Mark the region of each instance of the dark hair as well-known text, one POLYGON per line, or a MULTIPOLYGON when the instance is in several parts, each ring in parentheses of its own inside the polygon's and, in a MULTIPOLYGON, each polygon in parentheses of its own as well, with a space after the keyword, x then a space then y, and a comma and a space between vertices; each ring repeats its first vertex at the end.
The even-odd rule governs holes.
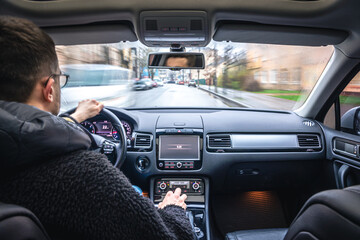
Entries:
POLYGON ((25 19, 18 18, 7 16, 0 16, 0 99, 7 101, 26 102, 30 96, 37 82, 40 78, 54 73, 58 65, 54 42, 47 34, 33 23, 25 19))

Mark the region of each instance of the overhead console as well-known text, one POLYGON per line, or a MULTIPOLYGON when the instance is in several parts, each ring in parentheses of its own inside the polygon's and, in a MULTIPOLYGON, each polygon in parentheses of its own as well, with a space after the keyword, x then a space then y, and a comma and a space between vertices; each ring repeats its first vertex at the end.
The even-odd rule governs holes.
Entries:
POLYGON ((145 11, 140 14, 140 39, 143 44, 150 47, 171 47, 171 45, 177 44, 186 47, 202 47, 207 45, 210 41, 207 12, 201 11, 145 11))
POLYGON ((156 130, 156 145, 157 167, 162 170, 196 170, 201 168, 202 164, 202 153, 203 149, 202 145, 203 139, 203 126, 201 117, 198 115, 192 115, 185 118, 181 114, 175 115, 164 115, 159 117, 156 130))

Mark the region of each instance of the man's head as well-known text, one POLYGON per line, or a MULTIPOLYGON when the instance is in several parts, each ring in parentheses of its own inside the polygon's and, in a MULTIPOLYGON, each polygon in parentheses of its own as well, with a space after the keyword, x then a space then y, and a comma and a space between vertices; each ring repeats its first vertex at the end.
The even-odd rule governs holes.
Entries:
POLYGON ((48 111, 54 114, 58 114, 60 106, 60 86, 58 77, 49 77, 53 74, 60 74, 54 41, 43 31, 33 23, 24 19, 5 16, 0 16, 0 60, 1 64, 0 69, 0 99, 7 101, 14 101, 33 105, 43 110, 48 111))
POLYGON ((190 56, 192 55, 187 56, 179 54, 180 55, 172 55, 166 59, 166 61, 165 65, 169 67, 194 67, 195 65, 195 56, 190 56))
POLYGON ((188 67, 188 59, 186 57, 180 56, 172 56, 168 58, 167 58, 166 62, 166 66, 171 67, 188 67))

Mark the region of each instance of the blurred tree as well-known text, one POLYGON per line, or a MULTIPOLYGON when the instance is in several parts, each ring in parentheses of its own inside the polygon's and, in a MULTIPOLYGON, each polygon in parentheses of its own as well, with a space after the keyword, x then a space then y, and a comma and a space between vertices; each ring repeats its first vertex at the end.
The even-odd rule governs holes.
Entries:
POLYGON ((209 47, 205 48, 204 52, 206 60, 206 66, 204 70, 204 75, 206 78, 210 89, 211 84, 215 86, 215 91, 217 91, 218 81, 217 76, 219 64, 221 63, 222 59, 223 58, 219 55, 219 51, 217 48, 216 43, 211 47, 209 47))
POLYGON ((149 77, 153 79, 154 73, 154 69, 149 69, 148 68, 148 57, 149 53, 153 52, 157 52, 160 50, 157 48, 150 48, 143 46, 139 46, 137 49, 137 61, 139 66, 138 67, 139 75, 138 73, 139 78, 143 77, 141 75, 144 70, 144 69, 148 69, 148 71, 149 73, 149 77))
POLYGON ((109 51, 109 47, 106 45, 104 45, 103 48, 103 55, 102 53, 104 64, 111 64, 109 51))
POLYGON ((225 95, 226 93, 226 89, 229 88, 238 89, 242 89, 249 73, 246 68, 247 65, 246 50, 242 50, 236 49, 231 45, 227 45, 224 50, 223 65, 224 63, 223 72, 221 78, 222 85, 225 95))

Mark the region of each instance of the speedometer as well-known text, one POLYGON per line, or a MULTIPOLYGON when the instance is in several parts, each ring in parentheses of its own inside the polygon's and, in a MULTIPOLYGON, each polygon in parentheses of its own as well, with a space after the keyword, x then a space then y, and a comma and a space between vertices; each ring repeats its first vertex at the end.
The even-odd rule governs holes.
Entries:
MULTIPOLYGON (((132 128, 131 128, 130 124, 125 121, 121 121, 121 122, 123 126, 128 139, 131 139, 132 132, 132 128)), ((120 140, 120 137, 117 131, 113 128, 112 131, 112 137, 116 140, 120 140)))
POLYGON ((125 121, 122 120, 121 122, 123 126, 126 133, 128 139, 131 139, 132 132, 132 128, 131 128, 130 124, 125 121))
POLYGON ((95 134, 95 127, 93 123, 92 125, 92 123, 88 121, 85 121, 81 123, 82 126, 86 128, 89 132, 95 134))

